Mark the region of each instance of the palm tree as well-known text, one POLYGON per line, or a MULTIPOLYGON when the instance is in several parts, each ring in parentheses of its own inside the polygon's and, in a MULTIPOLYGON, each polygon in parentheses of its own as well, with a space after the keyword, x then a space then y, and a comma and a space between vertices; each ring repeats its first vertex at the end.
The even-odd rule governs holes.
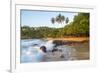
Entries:
MULTIPOLYGON (((63 24, 66 23, 66 25, 69 21, 68 17, 66 18, 64 18, 66 17, 60 14, 59 14, 54 18, 53 16, 51 19, 52 24, 54 24, 56 22, 59 24, 63 24), (64 22, 65 23, 63 23, 63 22, 64 22)), ((60 34, 62 34, 61 29, 59 30, 60 34)), ((63 28, 62 30, 64 30, 63 28)), ((62 38, 62 35, 61 36, 62 38)))
POLYGON ((56 17, 56 22, 60 23, 59 24, 65 21, 65 17, 60 14, 57 16, 56 17))
POLYGON ((65 18, 66 17, 60 14, 57 15, 59 16, 57 16, 54 18, 55 17, 51 18, 52 25, 53 24, 56 22, 59 24, 62 24, 65 20, 66 25, 67 24, 69 20, 68 18, 69 17, 65 18))
POLYGON ((52 24, 56 23, 55 22, 55 18, 54 17, 52 18, 51 19, 52 24))
POLYGON ((65 21, 66 25, 69 21, 68 16, 65 21))

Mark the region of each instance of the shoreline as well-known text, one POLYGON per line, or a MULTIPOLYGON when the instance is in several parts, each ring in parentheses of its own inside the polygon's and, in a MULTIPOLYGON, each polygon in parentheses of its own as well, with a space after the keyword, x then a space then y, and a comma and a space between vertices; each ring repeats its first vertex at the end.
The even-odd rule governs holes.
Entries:
POLYGON ((89 37, 72 37, 68 38, 47 38, 47 40, 53 40, 53 43, 57 45, 55 46, 62 45, 75 46, 82 44, 89 43, 89 37))
POLYGON ((69 45, 70 46, 75 45, 79 45, 83 43, 89 43, 89 37, 67 37, 57 38, 53 38, 49 37, 51 38, 32 38, 35 39, 41 39, 49 41, 49 40, 53 40, 53 43, 59 45, 69 45))
MULTIPOLYGON (((47 41, 51 40, 59 42, 63 42, 76 43, 80 43, 89 42, 89 38, 91 37, 65 37, 57 38, 53 38, 49 37, 51 38, 32 38, 35 39, 40 39, 47 40, 47 41)), ((29 39, 28 37, 27 39, 29 39)), ((21 40, 23 40, 22 38, 21 40)))
MULTIPOLYGON (((90 56, 89 57, 90 52, 89 43, 89 37, 69 37, 67 38, 40 38, 38 39, 48 40, 46 41, 53 40, 53 43, 55 43, 55 47, 54 45, 55 48, 59 46, 65 46, 66 48, 69 47, 72 49, 75 49, 75 55, 73 55, 71 56, 77 58, 72 60, 89 60, 90 56)), ((58 58, 59 54, 55 55, 56 56, 52 55, 52 53, 50 54, 48 54, 48 61, 63 61, 61 60, 67 61, 65 60, 66 58, 64 57, 68 56, 66 55, 63 57, 65 58, 58 58), (50 57, 50 55, 51 55, 51 56, 50 57)), ((57 53, 57 52, 56 51, 56 53, 57 53)), ((66 53, 66 52, 65 51, 65 53, 66 53)), ((63 54, 63 53, 62 52, 62 54, 63 54)))
POLYGON ((65 41, 73 41, 80 42, 85 41, 89 41, 89 37, 68 37, 66 38, 45 38, 43 39, 52 40, 57 40, 62 41, 60 40, 65 41))

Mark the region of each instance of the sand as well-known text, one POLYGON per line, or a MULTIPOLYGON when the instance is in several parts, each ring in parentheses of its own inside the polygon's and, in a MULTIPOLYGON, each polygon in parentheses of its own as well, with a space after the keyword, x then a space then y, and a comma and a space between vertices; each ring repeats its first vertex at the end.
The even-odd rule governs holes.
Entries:
POLYGON ((89 37, 70 37, 66 38, 45 38, 48 40, 59 40, 72 41, 80 41, 80 42, 85 40, 89 40, 89 37))

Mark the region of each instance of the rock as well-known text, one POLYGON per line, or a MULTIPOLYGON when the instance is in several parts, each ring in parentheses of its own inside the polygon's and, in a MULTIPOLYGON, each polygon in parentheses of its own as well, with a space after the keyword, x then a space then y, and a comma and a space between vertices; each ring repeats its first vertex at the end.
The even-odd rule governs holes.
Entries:
POLYGON ((64 58, 64 55, 61 55, 60 58, 64 58))
POLYGON ((53 44, 55 44, 55 47, 60 45, 64 45, 68 43, 67 41, 59 40, 55 40, 54 39, 53 44))
POLYGON ((52 52, 55 52, 59 50, 57 48, 53 48, 52 52))
MULTIPOLYGON (((60 45, 69 45, 69 46, 76 45, 82 43, 82 42, 79 41, 65 41, 65 40, 55 40, 53 41, 53 44, 55 44, 55 47, 60 46, 60 45)), ((84 42, 84 41, 83 42, 84 42)))

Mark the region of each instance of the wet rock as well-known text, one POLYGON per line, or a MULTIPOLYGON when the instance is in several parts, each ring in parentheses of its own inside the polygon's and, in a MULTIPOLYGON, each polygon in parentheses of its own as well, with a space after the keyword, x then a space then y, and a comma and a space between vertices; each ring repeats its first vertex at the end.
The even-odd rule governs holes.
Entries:
POLYGON ((55 48, 51 51, 54 52, 59 51, 57 50, 59 49, 55 48))
POLYGON ((61 55, 60 58, 64 58, 64 55, 61 55))
POLYGON ((55 47, 60 45, 64 45, 68 43, 67 41, 59 40, 55 40, 54 39, 53 44, 55 44, 55 47))
POLYGON ((72 46, 70 45, 75 45, 85 42, 83 41, 84 42, 76 41, 71 41, 59 40, 55 40, 54 39, 53 44, 55 44, 55 47, 62 45, 67 45, 72 46))

